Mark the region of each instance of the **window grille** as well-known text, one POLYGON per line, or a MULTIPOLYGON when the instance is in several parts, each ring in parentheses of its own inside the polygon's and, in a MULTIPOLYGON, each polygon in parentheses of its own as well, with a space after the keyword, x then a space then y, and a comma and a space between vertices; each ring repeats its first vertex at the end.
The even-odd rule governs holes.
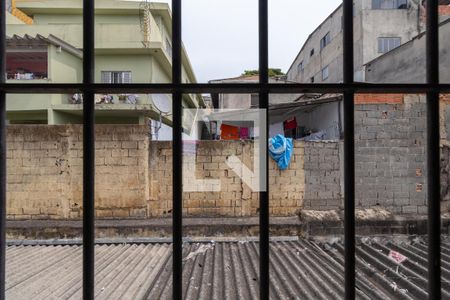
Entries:
POLYGON ((378 53, 385 53, 390 51, 400 46, 401 44, 401 38, 399 37, 380 37, 382 38, 378 38, 378 53))
MULTIPOLYGON (((173 299, 182 299, 183 280, 182 275, 182 111, 182 93, 232 93, 259 94, 259 107, 265 110, 268 118, 268 93, 344 93, 344 230, 345 264, 345 299, 355 299, 355 163, 354 140, 354 93, 427 93, 427 158, 428 172, 427 177, 428 199, 428 287, 429 299, 441 299, 440 205, 439 93, 450 93, 450 84, 439 84, 438 9, 438 0, 428 0, 426 7, 426 64, 427 81, 423 84, 371 84, 354 82, 353 19, 353 0, 343 0, 344 27, 343 32, 343 83, 333 84, 291 83, 281 84, 268 82, 268 0, 259 0, 259 83, 209 84, 183 84, 181 80, 182 49, 181 20, 181 0, 172 0, 172 44, 173 48, 172 83, 162 84, 99 84, 94 82, 94 0, 83 0, 83 82, 79 84, 56 84, 30 83, 22 84, 6 83, 5 68, 6 0, 0 0, 0 299, 5 297, 6 208, 6 94, 41 93, 39 94, 83 93, 83 289, 83 299, 94 299, 94 192, 95 172, 94 97, 95 93, 155 93, 160 94, 171 93, 173 101, 173 282, 173 299)), ((261 299, 269 299, 269 203, 268 190, 260 192, 259 237, 259 295, 261 299)), ((268 169, 266 168, 266 180, 268 177, 268 169)))
POLYGON ((111 84, 127 84, 132 83, 132 80, 131 71, 102 71, 101 74, 101 81, 102 83, 111 84))

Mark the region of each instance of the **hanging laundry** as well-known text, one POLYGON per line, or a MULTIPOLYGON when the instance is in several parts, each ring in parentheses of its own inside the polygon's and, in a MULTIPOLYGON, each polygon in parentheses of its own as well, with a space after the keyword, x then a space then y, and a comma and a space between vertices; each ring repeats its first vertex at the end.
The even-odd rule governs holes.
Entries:
POLYGON ((296 117, 294 117, 284 121, 284 129, 286 130, 291 129, 295 129, 297 128, 297 124, 296 117))
POLYGON ((280 170, 284 170, 288 168, 291 158, 293 150, 293 142, 292 138, 287 138, 279 134, 274 137, 269 138, 269 153, 272 158, 276 161, 280 170))
POLYGON ((240 127, 239 130, 240 138, 243 139, 248 139, 250 138, 249 133, 249 128, 245 127, 240 127))
POLYGON ((224 140, 239 140, 239 127, 229 125, 225 124, 221 124, 221 128, 220 126, 221 132, 221 139, 224 140))

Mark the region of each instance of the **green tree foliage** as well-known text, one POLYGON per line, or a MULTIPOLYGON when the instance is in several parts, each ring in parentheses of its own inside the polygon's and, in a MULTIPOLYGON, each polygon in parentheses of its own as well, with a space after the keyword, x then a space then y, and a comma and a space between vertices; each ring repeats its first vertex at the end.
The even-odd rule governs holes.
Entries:
MULTIPOLYGON (((269 77, 271 77, 284 75, 286 74, 282 72, 281 69, 277 68, 269 68, 269 77)), ((257 75, 259 74, 259 70, 245 70, 242 76, 250 76, 257 75)))

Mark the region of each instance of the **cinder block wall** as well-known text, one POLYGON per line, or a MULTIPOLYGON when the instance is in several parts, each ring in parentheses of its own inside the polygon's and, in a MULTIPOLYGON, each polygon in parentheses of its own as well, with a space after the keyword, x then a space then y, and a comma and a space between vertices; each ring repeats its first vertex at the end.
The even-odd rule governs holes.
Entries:
POLYGON ((323 210, 338 209, 342 208, 343 202, 343 189, 341 160, 343 153, 342 142, 305 142, 305 161, 304 165, 305 179, 305 192, 304 209, 323 210))
POLYGON ((356 170, 356 205, 360 207, 372 207, 381 206, 394 213, 426 213, 426 157, 425 153, 426 137, 426 104, 424 98, 414 95, 405 95, 403 101, 397 104, 359 104, 355 110, 355 140, 356 154, 355 158, 356 170))
MULTIPOLYGON (((45 125, 9 125, 7 131, 7 142, 8 146, 7 157, 7 213, 9 219, 55 219, 78 218, 82 216, 82 127, 78 125, 49 126, 45 125)), ((146 126, 110 125, 96 125, 96 175, 95 198, 96 215, 100 217, 145 217, 147 213, 148 185, 148 143, 146 126)))

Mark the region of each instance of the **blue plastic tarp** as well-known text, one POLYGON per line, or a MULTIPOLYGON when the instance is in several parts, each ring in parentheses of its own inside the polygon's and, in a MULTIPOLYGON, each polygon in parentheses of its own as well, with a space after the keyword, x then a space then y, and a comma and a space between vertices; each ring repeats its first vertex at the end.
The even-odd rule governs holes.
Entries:
POLYGON ((269 153, 273 160, 274 159, 280 169, 284 170, 288 168, 291 159, 293 148, 293 142, 292 138, 287 138, 280 134, 279 134, 269 139, 269 153))

